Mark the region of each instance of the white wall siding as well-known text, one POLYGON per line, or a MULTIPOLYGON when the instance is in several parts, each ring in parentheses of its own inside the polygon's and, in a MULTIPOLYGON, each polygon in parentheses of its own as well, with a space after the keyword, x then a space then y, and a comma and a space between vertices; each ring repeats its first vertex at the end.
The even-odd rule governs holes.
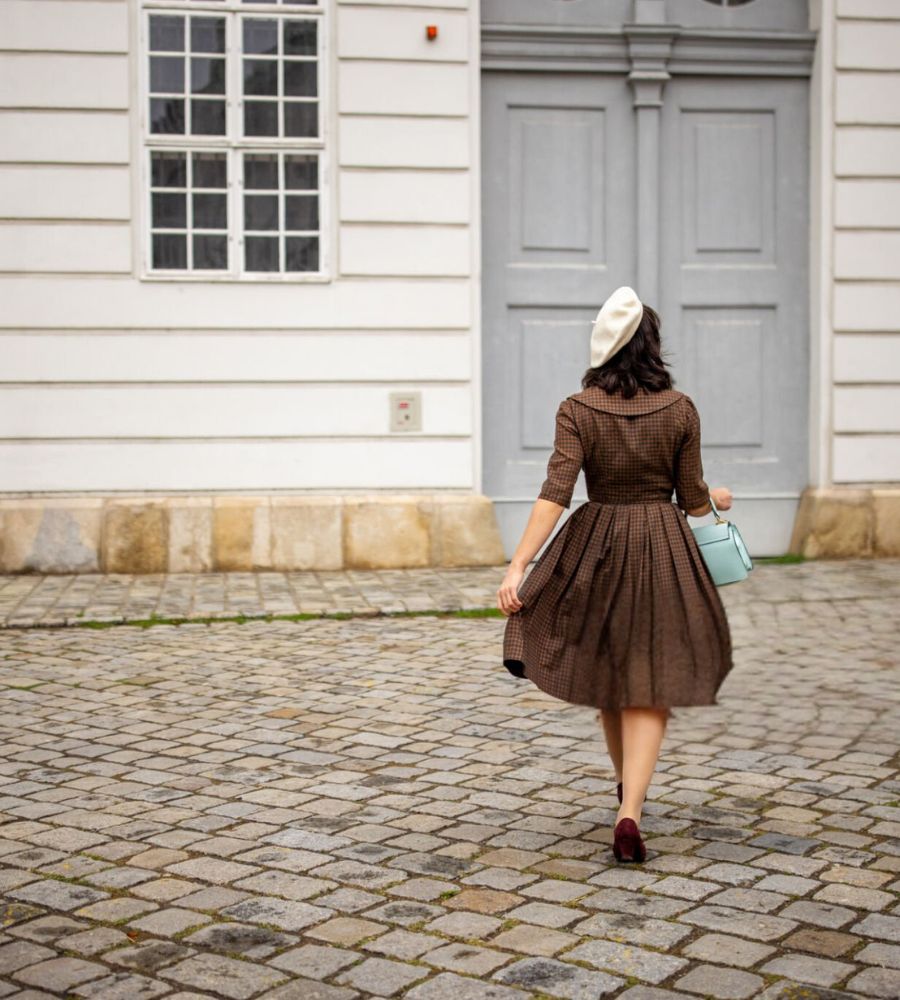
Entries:
POLYGON ((892 482, 900 480, 900 206, 900 5, 892 0, 837 0, 835 25, 835 66, 822 85, 834 84, 834 175, 831 179, 834 215, 832 297, 832 478, 835 483, 892 482))
POLYGON ((129 118, 124 112, 35 111, 0 111, 0 161, 27 163, 89 163, 105 165, 130 163, 129 118))
POLYGON ((313 490, 473 489, 478 487, 477 234, 473 172, 478 126, 477 5, 464 1, 329 0, 326 22, 328 65, 323 66, 328 164, 324 186, 333 266, 324 280, 236 281, 201 275, 183 280, 142 276, 145 200, 141 187, 139 4, 116 0, 5 0, 0 6, 0 334, 5 386, 0 388, 0 491, 313 490), (406 434, 389 431, 389 392, 421 391, 423 430, 406 434), (438 24, 438 40, 426 41, 425 24, 438 24))
POLYGON ((65 219, 126 220, 130 218, 131 178, 127 168, 116 166, 30 165, 0 165, 0 219, 65 219))

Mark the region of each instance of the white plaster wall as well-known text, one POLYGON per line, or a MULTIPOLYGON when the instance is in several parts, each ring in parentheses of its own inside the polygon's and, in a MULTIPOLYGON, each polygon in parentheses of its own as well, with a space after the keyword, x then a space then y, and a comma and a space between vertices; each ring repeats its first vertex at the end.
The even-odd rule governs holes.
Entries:
POLYGON ((478 489, 480 485, 479 405, 478 0, 329 0, 328 191, 331 273, 328 281, 268 282, 145 280, 141 274, 141 216, 137 4, 122 0, 4 0, 0 8, 0 343, 4 372, 0 386, 0 492, 130 491, 478 489), (389 432, 389 392, 420 389, 423 397, 423 430, 401 434, 389 432), (426 24, 438 25, 438 41, 425 40, 426 24))
POLYGON ((823 182, 824 213, 833 219, 825 259, 831 259, 830 281, 826 276, 826 310, 822 320, 832 337, 830 348, 830 403, 831 417, 830 480, 836 484, 900 482, 900 213, 900 4, 894 0, 822 0, 822 30, 832 34, 828 68, 822 79, 825 105, 830 105, 830 120, 822 138, 827 175, 823 182))

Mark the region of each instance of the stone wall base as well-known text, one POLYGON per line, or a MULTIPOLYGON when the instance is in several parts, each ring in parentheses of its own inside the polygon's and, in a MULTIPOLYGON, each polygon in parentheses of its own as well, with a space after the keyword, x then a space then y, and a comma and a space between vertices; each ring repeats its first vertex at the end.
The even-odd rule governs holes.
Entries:
POLYGON ((832 487, 806 489, 801 496, 791 539, 790 552, 810 558, 872 557, 900 557, 900 487, 870 488, 832 487))
POLYGON ((506 561, 492 502, 487 496, 471 494, 370 494, 329 496, 263 496, 0 498, 0 573, 193 573, 213 571, 324 570, 498 565, 506 561))

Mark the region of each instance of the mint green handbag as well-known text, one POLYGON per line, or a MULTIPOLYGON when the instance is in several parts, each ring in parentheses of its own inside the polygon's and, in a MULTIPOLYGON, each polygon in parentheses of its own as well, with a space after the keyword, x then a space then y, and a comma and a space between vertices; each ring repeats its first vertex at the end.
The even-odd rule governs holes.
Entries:
POLYGON ((691 528, 699 547, 700 552, 717 587, 745 579, 754 566, 738 529, 736 525, 721 517, 711 496, 709 501, 715 514, 715 523, 691 528))

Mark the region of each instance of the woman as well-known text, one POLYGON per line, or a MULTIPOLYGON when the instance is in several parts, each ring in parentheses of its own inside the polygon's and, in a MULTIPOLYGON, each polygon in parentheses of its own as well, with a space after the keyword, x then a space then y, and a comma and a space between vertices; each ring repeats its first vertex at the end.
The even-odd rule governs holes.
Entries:
POLYGON ((699 415, 691 398, 675 388, 660 351, 659 316, 626 286, 615 291, 601 308, 591 333, 591 366, 582 378, 582 390, 565 398, 557 410, 554 449, 540 493, 498 593, 498 607, 507 617, 503 645, 504 665, 515 675, 529 679, 543 691, 568 702, 597 708, 618 783, 619 807, 612 848, 617 861, 643 861, 647 855, 638 825, 672 706, 717 704, 716 693, 732 666, 731 637, 725 609, 686 519, 711 513, 710 493, 721 511, 731 508, 732 494, 725 486, 710 491, 703 479, 699 415), (552 532, 563 510, 569 507, 580 468, 584 468, 589 500, 569 516, 526 578, 525 569, 552 532))

